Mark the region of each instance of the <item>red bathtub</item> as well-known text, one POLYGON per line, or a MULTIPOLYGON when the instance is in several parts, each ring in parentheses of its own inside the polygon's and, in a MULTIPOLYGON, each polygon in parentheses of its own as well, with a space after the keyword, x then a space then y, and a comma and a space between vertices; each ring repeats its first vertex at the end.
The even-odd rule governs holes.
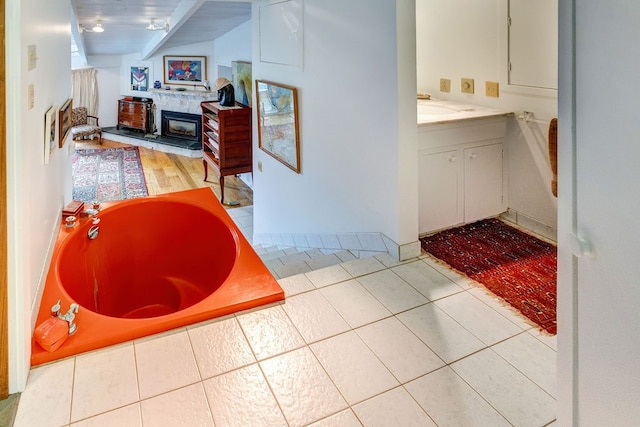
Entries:
POLYGON ((91 220, 83 217, 73 229, 61 225, 47 277, 36 326, 49 319, 51 307, 60 299, 63 315, 74 302, 81 306, 76 316, 77 332, 68 338, 60 348, 53 352, 47 352, 33 339, 31 366, 228 314, 284 299, 284 292, 209 188, 205 188, 104 204, 99 214, 99 234, 94 240, 87 236, 91 220))

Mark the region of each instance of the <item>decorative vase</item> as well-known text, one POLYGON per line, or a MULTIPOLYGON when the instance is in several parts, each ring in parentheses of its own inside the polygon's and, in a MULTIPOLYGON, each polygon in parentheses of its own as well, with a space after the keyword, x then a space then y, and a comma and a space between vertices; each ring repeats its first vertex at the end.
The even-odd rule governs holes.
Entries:
POLYGON ((160 89, 161 87, 161 82, 158 80, 157 79, 154 83, 154 88, 156 89, 160 89))

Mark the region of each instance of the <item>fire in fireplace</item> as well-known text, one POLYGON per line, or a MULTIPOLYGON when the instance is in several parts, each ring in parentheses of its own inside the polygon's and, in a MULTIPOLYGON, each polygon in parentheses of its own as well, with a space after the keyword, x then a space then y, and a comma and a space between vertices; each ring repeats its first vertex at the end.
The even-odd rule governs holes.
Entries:
POLYGON ((161 135, 165 137, 171 137, 196 141, 201 141, 201 116, 196 114, 185 113, 165 110, 161 110, 161 135))

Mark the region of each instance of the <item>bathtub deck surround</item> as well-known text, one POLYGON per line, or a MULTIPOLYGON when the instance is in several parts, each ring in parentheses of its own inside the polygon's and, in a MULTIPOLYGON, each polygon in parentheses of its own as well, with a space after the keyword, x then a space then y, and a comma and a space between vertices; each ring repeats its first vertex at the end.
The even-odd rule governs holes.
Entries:
POLYGON ((34 342, 32 348, 32 366, 213 318, 284 299, 284 292, 210 189, 198 189, 103 204, 100 214, 100 235, 89 240, 86 233, 92 222, 86 219, 71 229, 61 224, 37 319, 38 326, 51 318, 51 308, 59 299, 63 308, 74 302, 81 304, 76 316, 77 332, 68 338, 61 347, 52 352, 45 351, 42 346, 34 342))

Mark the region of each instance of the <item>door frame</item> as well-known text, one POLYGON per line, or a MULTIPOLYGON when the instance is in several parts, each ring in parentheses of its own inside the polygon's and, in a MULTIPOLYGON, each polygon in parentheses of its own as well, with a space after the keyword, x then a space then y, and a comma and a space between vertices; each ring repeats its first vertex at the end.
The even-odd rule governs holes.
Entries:
POLYGON ((8 323, 8 275, 7 226, 7 182, 6 163, 7 159, 6 122, 6 109, 5 36, 5 0, 0 0, 0 127, 0 400, 7 399, 9 391, 9 376, 8 323))

